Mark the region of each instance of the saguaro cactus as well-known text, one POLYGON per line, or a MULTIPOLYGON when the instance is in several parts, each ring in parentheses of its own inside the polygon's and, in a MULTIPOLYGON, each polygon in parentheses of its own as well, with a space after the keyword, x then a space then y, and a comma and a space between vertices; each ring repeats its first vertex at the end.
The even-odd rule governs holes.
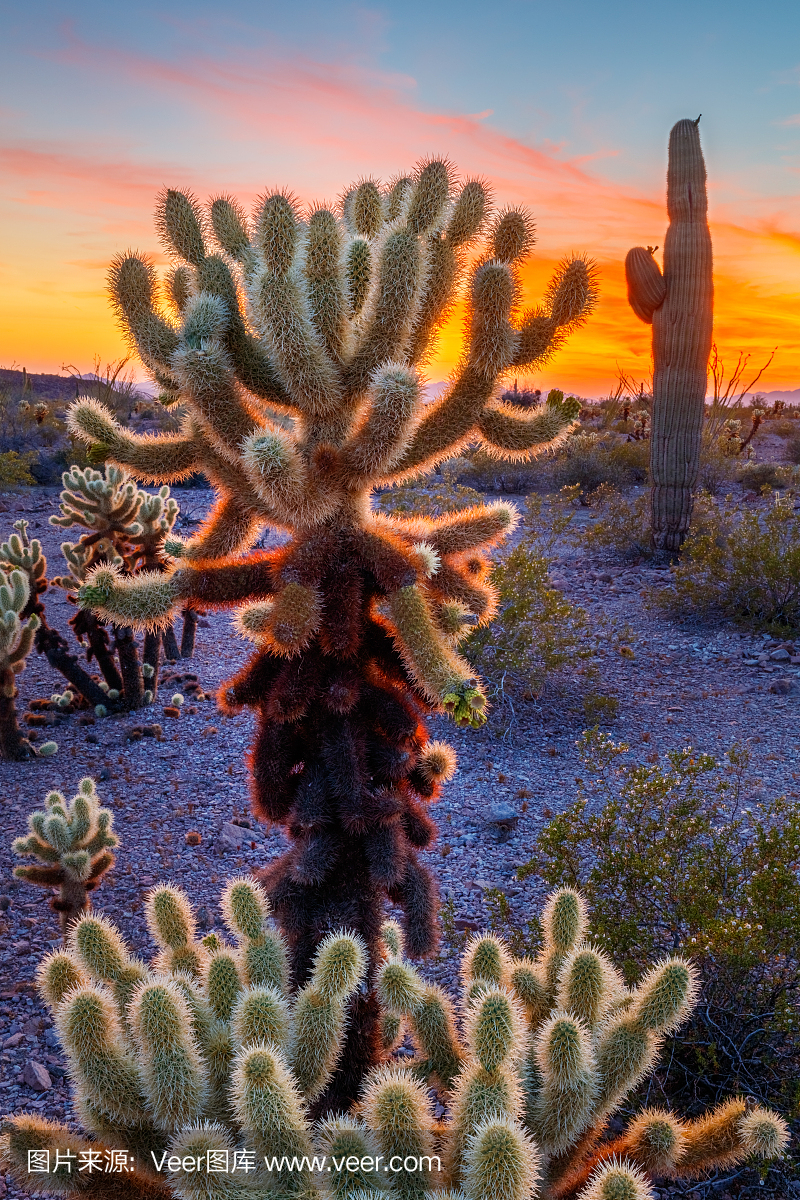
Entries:
MULTIPOLYGON (((508 368, 541 362, 592 310, 596 292, 592 266, 580 256, 562 262, 540 307, 520 312, 518 266, 534 242, 531 218, 521 210, 500 212, 489 227, 487 245, 472 269, 467 289, 467 342, 458 371, 442 397, 426 405, 418 366, 429 352, 465 269, 465 251, 487 221, 487 189, 474 179, 455 190, 451 165, 431 160, 384 190, 369 180, 347 192, 339 215, 324 207, 303 214, 290 196, 276 192, 261 202, 250 227, 235 202, 219 197, 205 213, 190 195, 168 190, 161 198, 157 218, 170 252, 182 261, 168 281, 176 324, 159 312, 154 268, 139 255, 125 255, 112 266, 111 287, 124 326, 170 401, 180 395, 188 412, 181 434, 157 438, 133 436, 92 400, 75 404, 69 422, 96 458, 123 464, 143 479, 168 482, 202 470, 217 489, 219 500, 202 530, 188 542, 166 541, 177 565, 169 575, 126 579, 114 568, 98 568, 82 591, 82 602, 107 618, 149 628, 165 623, 179 604, 238 608, 238 630, 259 646, 253 662, 220 694, 224 708, 256 707, 260 722, 252 758, 254 812, 287 828, 295 846, 265 873, 264 882, 291 945, 295 980, 305 981, 319 939, 342 924, 357 929, 373 958, 386 894, 403 906, 410 952, 426 954, 434 947, 434 883, 416 857, 435 834, 424 808, 453 764, 428 746, 423 715, 444 708, 462 723, 484 721, 485 695, 455 647, 468 619, 488 620, 494 606, 486 552, 512 528, 517 514, 509 504, 480 507, 436 520, 390 518, 371 510, 372 487, 415 477, 475 440, 497 457, 522 458, 559 442, 572 428, 578 404, 557 401, 527 413, 494 399, 497 382, 508 368), (247 553, 266 524, 291 533, 279 550, 247 553), (208 252, 212 232, 223 254, 208 252)), ((368 993, 359 1001, 338 1079, 339 1103, 354 1098, 364 1071, 380 1053, 377 1008, 368 993)))
POLYGON ((37 975, 68 1059, 77 1115, 92 1140, 82 1140, 64 1127, 25 1113, 4 1119, 0 1159, 23 1186, 41 1193, 101 1200, 260 1200, 268 1196, 328 1200, 653 1200, 652 1180, 696 1177, 715 1167, 730 1167, 753 1155, 768 1161, 784 1151, 789 1131, 779 1115, 737 1098, 690 1122, 656 1108, 640 1112, 615 1139, 607 1138, 608 1119, 639 1079, 653 1067, 663 1035, 678 1026, 693 1002, 693 968, 678 958, 659 963, 630 991, 612 964, 588 942, 582 900, 569 890, 552 895, 543 915, 545 948, 537 961, 514 959, 498 938, 475 937, 462 963, 463 1046, 454 1031, 451 1000, 427 987, 403 956, 397 926, 384 927, 379 989, 388 1012, 410 1020, 418 1053, 411 1063, 385 1062, 371 1070, 352 1113, 312 1123, 307 1105, 323 1090, 340 1054, 347 1015, 367 970, 364 942, 345 931, 330 935, 317 948, 309 984, 293 997, 286 992, 286 947, 269 920, 266 896, 252 880, 237 877, 226 885, 221 907, 235 948, 215 933, 197 941, 193 912, 182 890, 162 884, 147 899, 147 921, 160 952, 149 966, 134 958, 109 920, 89 914, 73 926, 67 949, 44 958, 37 975), (458 1061, 447 1119, 435 1124, 427 1086, 445 1042, 458 1061), (98 1163, 110 1146, 128 1152, 123 1176, 78 1170, 93 1149, 98 1163), (50 1173, 31 1172, 29 1152, 50 1150, 50 1173), (75 1159, 56 1156, 71 1146, 75 1159))
POLYGON ((670 224, 664 242, 663 275, 653 256, 654 248, 635 247, 628 253, 625 266, 630 304, 639 318, 653 325, 652 343, 654 371, 650 463, 652 487, 651 498, 653 544, 658 549, 672 554, 679 550, 689 528, 698 473, 713 319, 712 243, 707 218, 706 171, 699 139, 698 120, 680 120, 670 132, 667 184, 667 207, 670 224))
POLYGON ((93 780, 87 777, 80 781, 78 793, 69 804, 61 793, 53 791, 46 797, 44 810, 34 811, 29 818, 29 835, 13 842, 13 851, 17 856, 39 858, 39 864, 15 867, 14 874, 19 878, 43 888, 59 888, 59 894, 50 901, 51 908, 59 914, 62 931, 65 935, 71 922, 90 907, 89 893, 98 887, 106 873, 114 866, 115 857, 111 850, 118 845, 118 838, 111 830, 113 819, 110 810, 100 807, 93 780))

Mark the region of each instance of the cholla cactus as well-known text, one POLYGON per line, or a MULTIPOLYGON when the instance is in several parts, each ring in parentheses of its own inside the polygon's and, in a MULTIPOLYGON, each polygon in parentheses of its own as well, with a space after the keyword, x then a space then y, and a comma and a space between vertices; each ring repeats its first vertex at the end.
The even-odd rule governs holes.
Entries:
POLYGON ((110 810, 100 807, 93 779, 86 777, 80 781, 78 792, 69 804, 61 793, 54 791, 45 798, 45 809, 33 812, 29 817, 29 836, 16 839, 12 849, 17 856, 38 858, 41 864, 15 867, 14 876, 43 888, 59 888, 59 894, 50 901, 51 908, 59 913, 62 932, 66 933, 72 921, 90 907, 89 893, 98 887, 105 875, 114 865, 115 857, 111 850, 118 845, 118 838, 111 830, 113 819, 110 810))
MULTIPOLYGON (((264 198, 250 224, 234 201, 218 197, 205 213, 191 195, 167 190, 159 201, 158 224, 177 265, 167 284, 174 320, 160 312, 154 267, 140 255, 125 254, 112 265, 111 290, 122 324, 169 401, 181 397, 187 413, 181 433, 153 438, 133 436, 96 402, 78 402, 69 415, 71 431, 89 443, 91 456, 127 467, 140 479, 169 482, 203 471, 217 490, 218 502, 200 532, 187 542, 168 538, 165 549, 177 560, 172 573, 127 579, 114 567, 99 567, 81 592, 82 603, 107 619, 146 628, 163 626, 180 604, 238 608, 237 629, 259 647, 253 662, 221 694, 229 712, 251 704, 261 715, 253 760, 255 814, 285 825, 296 845, 263 878, 290 942, 295 977, 304 980, 320 936, 341 924, 356 925, 374 959, 384 894, 404 906, 409 950, 417 956, 434 947, 434 885, 416 855, 434 836, 424 808, 443 780, 425 756, 424 714, 446 709, 462 724, 485 720, 485 696, 456 645, 475 619, 487 621, 495 608, 486 552, 513 528, 517 512, 508 504, 479 507, 436 520, 391 518, 371 510, 372 488, 414 478, 476 440, 498 458, 520 459, 560 443, 573 426, 579 404, 558 399, 527 413, 494 397, 505 371, 541 362, 584 320, 596 301, 595 270, 580 256, 560 264, 541 306, 521 312, 519 266, 533 244, 533 222, 524 211, 500 211, 466 283, 467 339, 458 371, 442 397, 427 405, 420 369, 457 294, 470 246, 489 220, 487 188, 474 179, 456 189, 452 166, 436 159, 383 189, 370 179, 347 191, 339 213, 319 206, 304 214, 287 193, 264 198), (292 534, 281 549, 248 553, 266 525, 292 534)), ((375 1060, 381 1042, 373 1005, 367 996, 354 1023, 352 1081, 375 1060)))
MULTIPOLYGON (((23 736, 18 723, 15 702, 17 692, 16 677, 23 672, 40 622, 35 612, 23 619, 29 603, 30 591, 26 574, 21 570, 12 570, 8 575, 0 569, 0 758, 22 761, 35 757, 36 752, 30 742, 23 736)), ((39 753, 52 754, 58 746, 50 741, 40 748, 39 753)))
MULTIPOLYGON (((164 571, 163 543, 171 535, 179 510, 166 485, 154 496, 137 488, 126 471, 109 465, 104 472, 74 467, 63 475, 64 490, 61 494, 61 516, 51 516, 50 523, 64 528, 79 525, 90 530, 76 543, 63 543, 61 547, 71 574, 53 578, 52 584, 77 592, 99 564, 131 576, 140 571, 164 571)), ((126 708, 136 708, 153 701, 156 694, 161 641, 167 632, 149 631, 145 635, 141 671, 135 640, 128 625, 113 624, 114 645, 112 649, 106 624, 83 608, 69 621, 80 643, 86 642, 88 660, 95 658, 111 693, 126 708)))
POLYGON ((17 1181, 39 1192, 101 1200, 110 1195, 108 1176, 56 1169, 47 1174, 29 1174, 28 1152, 70 1148, 76 1154, 101 1156, 114 1146, 130 1153, 126 1173, 112 1194, 140 1200, 256 1200, 267 1196, 338 1200, 651 1200, 653 1180, 693 1177, 754 1155, 769 1160, 784 1151, 787 1127, 776 1114, 737 1098, 688 1123, 660 1109, 643 1110, 613 1141, 606 1136, 607 1118, 653 1065, 663 1036, 679 1024, 694 1000, 694 970, 680 958, 661 962, 630 991, 608 959, 588 942, 582 899, 569 890, 552 895, 544 914, 545 949, 536 961, 514 959, 498 938, 477 936, 468 947, 462 969, 463 1046, 455 1033, 451 1002, 425 985, 402 955, 402 939, 394 922, 384 926, 380 991, 388 1012, 408 1020, 420 1053, 411 1067, 385 1061, 370 1071, 352 1113, 312 1121, 311 1109, 340 1060, 343 1030, 368 967, 362 939, 343 932, 328 935, 317 949, 309 983, 292 997, 286 992, 287 956, 282 937, 269 925, 266 895, 251 879, 230 880, 221 901, 226 926, 238 944, 228 946, 216 932, 198 942, 193 913, 182 890, 167 885, 154 889, 147 901, 147 920, 160 952, 149 967, 132 955, 109 920, 88 915, 73 927, 67 951, 49 955, 39 967, 39 982, 69 1060, 77 1113, 91 1140, 81 1140, 63 1127, 26 1114, 5 1118, 2 1155, 17 1181), (435 1124, 427 1089, 432 1070, 442 1079, 445 1042, 459 1064, 452 1080, 449 1120, 435 1124))
POLYGON ((22 619, 34 613, 39 622, 34 641, 37 652, 44 654, 51 666, 62 673, 76 692, 82 694, 90 705, 100 704, 105 698, 97 684, 78 663, 76 656, 70 653, 68 644, 59 632, 48 625, 44 605, 41 598, 48 588, 47 562, 38 539, 30 540, 27 533, 28 521, 21 520, 14 523, 15 532, 7 541, 0 544, 0 568, 8 572, 20 570, 27 578, 29 591, 27 603, 21 614, 22 619))

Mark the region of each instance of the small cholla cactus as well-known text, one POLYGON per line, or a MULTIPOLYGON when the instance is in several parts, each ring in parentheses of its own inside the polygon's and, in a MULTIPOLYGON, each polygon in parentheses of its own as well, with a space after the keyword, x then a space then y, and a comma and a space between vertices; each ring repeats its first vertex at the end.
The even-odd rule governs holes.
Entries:
MULTIPOLYGON (((30 613, 26 620, 23 616, 28 608, 30 593, 27 576, 22 570, 14 569, 8 575, 0 569, 0 758, 22 761, 35 757, 36 752, 30 742, 22 735, 16 713, 15 700, 17 692, 16 677, 25 670, 27 658, 32 648, 35 633, 41 622, 35 613, 30 613)), ((57 748, 55 743, 46 743, 38 753, 52 753, 57 748)))
POLYGON ((108 809, 100 807, 93 779, 86 777, 80 781, 78 792, 69 804, 61 793, 54 791, 45 798, 45 809, 34 811, 28 819, 30 831, 29 836, 16 839, 12 849, 17 856, 39 858, 40 864, 16 867, 14 873, 16 877, 43 888, 59 888, 59 894, 50 901, 51 908, 59 914, 62 932, 66 934, 73 920, 90 908, 89 893, 98 887, 107 872, 114 866, 115 857, 111 850, 118 845, 118 838, 111 830, 113 816, 108 809))
MULTIPOLYGON (((163 552, 165 539, 171 535, 179 510, 166 485, 154 496, 137 488, 126 471, 110 466, 103 471, 74 467, 63 475, 64 490, 60 499, 61 516, 51 516, 50 523, 64 528, 78 525, 90 530, 76 543, 63 543, 61 548, 69 569, 69 575, 51 579, 53 584, 77 593, 97 566, 110 567, 128 577, 140 572, 164 571, 165 563, 163 552)), ((160 646, 168 631, 150 631, 145 634, 142 661, 153 670, 145 683, 134 638, 127 625, 112 624, 113 649, 106 624, 86 609, 80 609, 70 622, 79 641, 87 644, 87 658, 96 660, 107 686, 118 694, 121 706, 134 709, 153 701, 157 687, 160 646)))
POLYGON ((96 682, 78 663, 76 657, 70 653, 67 642, 58 631, 49 627, 42 598, 48 587, 47 562, 38 539, 30 540, 27 533, 28 521, 20 520, 14 524, 15 532, 7 541, 0 544, 0 568, 8 573, 14 570, 20 570, 27 578, 29 591, 28 600, 20 617, 35 615, 38 621, 34 642, 37 652, 44 654, 51 666, 63 674, 76 693, 80 693, 89 704, 96 705, 103 699, 96 682))
POLYGON ((426 765, 426 713, 446 710, 461 724, 481 724, 487 715, 483 688, 456 648, 476 620, 489 621, 497 599, 488 581, 490 549, 514 527, 517 511, 508 504, 479 507, 433 520, 390 517, 372 509, 373 488, 414 479, 476 441, 498 459, 526 459, 562 442, 574 424, 580 402, 552 393, 547 403, 527 411, 498 399, 504 373, 541 363, 585 320, 597 301, 596 271, 582 255, 561 262, 539 307, 521 309, 520 267, 535 242, 533 221, 525 210, 502 210, 490 221, 487 188, 478 180, 457 181, 451 164, 435 159, 384 187, 367 178, 347 191, 338 210, 317 206, 304 213, 286 192, 264 197, 250 223, 232 199, 219 196, 205 212, 191 195, 168 189, 160 198, 157 222, 175 266, 167 280, 168 312, 162 312, 153 264, 137 254, 123 255, 113 264, 109 281, 120 320, 168 402, 180 399, 186 411, 180 433, 156 437, 132 435, 94 400, 78 401, 69 414, 71 431, 89 444, 92 460, 115 463, 149 482, 173 482, 202 471, 219 495, 208 520, 191 540, 166 539, 174 570, 129 579, 113 567, 97 567, 81 593, 81 602, 104 619, 159 629, 185 604, 238 609, 237 630, 258 648, 249 666, 220 694, 229 713, 250 705, 260 712, 252 760, 255 813, 285 826, 294 845, 263 877, 290 944, 295 979, 305 980, 318 941, 330 929, 355 923, 373 962, 346 1052, 354 1061, 341 1075, 355 1085, 380 1052, 381 1033, 371 990, 384 896, 403 906, 410 953, 422 956, 434 948, 435 885, 418 856, 435 835, 426 807, 444 778, 426 765), (428 404, 420 371, 464 282, 466 342, 458 370, 444 394, 428 404), (292 535, 278 550, 251 551, 267 525, 292 535), (468 252, 483 230, 488 237, 476 256, 468 252))
POLYGON ((544 947, 537 961, 515 959, 495 936, 474 937, 462 961, 461 1038, 457 1035, 453 1001, 424 982, 403 958, 402 933, 393 921, 383 926, 379 992, 387 1014, 407 1023, 418 1052, 410 1066, 387 1060, 368 1073, 353 1111, 311 1120, 332 1073, 341 1068, 342 1035, 368 966, 363 940, 345 932, 330 934, 318 945, 309 982, 292 997, 287 991, 288 960, 282 936, 269 924, 267 897, 255 881, 238 876, 227 883, 220 906, 234 946, 214 932, 198 942, 193 912, 180 888, 160 885, 147 898, 147 922, 160 952, 149 966, 133 956, 109 920, 86 915, 72 928, 67 951, 46 956, 37 975, 70 1064, 77 1113, 89 1140, 31 1114, 4 1118, 0 1155, 18 1183, 43 1194, 136 1200, 261 1200, 265 1197, 323 1200, 653 1200, 653 1180, 689 1178, 757 1156, 770 1161, 787 1146, 787 1126, 776 1114, 737 1098, 696 1121, 685 1121, 658 1108, 641 1111, 617 1137, 607 1134, 608 1118, 654 1064, 663 1037, 679 1025, 694 1000, 693 968, 678 958, 659 963, 630 991, 612 964, 589 941, 582 899, 568 889, 552 895, 543 915, 544 947), (110 1192, 107 1175, 67 1171, 69 1162, 102 1158, 114 1146, 127 1154, 125 1175, 110 1192), (75 1156, 45 1174, 31 1171, 28 1154, 69 1148, 75 1156), (450 1088, 450 1118, 435 1123, 427 1086, 432 1078, 450 1088))

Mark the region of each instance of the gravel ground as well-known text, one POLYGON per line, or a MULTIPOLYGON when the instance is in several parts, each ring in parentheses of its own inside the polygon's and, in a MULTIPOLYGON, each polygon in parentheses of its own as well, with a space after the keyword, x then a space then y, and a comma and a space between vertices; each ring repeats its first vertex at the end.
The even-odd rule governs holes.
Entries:
MULTIPOLYGON (((143 896, 156 881, 171 881, 186 887, 210 927, 220 922, 216 901, 227 875, 264 864, 286 848, 283 832, 229 824, 248 820, 247 755, 252 733, 252 716, 223 717, 212 700, 185 708, 177 721, 162 716, 169 690, 152 709, 80 726, 75 716, 47 734, 59 742, 57 755, 28 764, 0 763, 5 808, 0 841, 0 890, 11 902, 0 923, 0 1112, 35 1111, 53 1119, 69 1116, 68 1087, 54 1029, 31 983, 39 957, 59 942, 57 922, 37 890, 12 879, 11 839, 25 832, 27 814, 55 787, 71 797, 81 776, 93 775, 103 802, 111 807, 122 842, 116 867, 96 895, 96 907, 114 918, 135 950, 148 957, 154 954, 142 918, 143 896), (128 741, 131 726, 157 720, 163 727, 163 740, 128 741), (184 841, 190 829, 201 833, 201 844, 193 848, 184 841)), ((615 642, 599 652, 600 691, 618 698, 619 714, 609 731, 643 757, 690 744, 716 755, 738 740, 751 744, 752 798, 800 791, 800 734, 797 730, 800 663, 792 646, 772 660, 778 644, 726 628, 682 627, 644 608, 642 592, 659 578, 649 567, 618 568, 567 549, 551 571, 554 583, 589 612, 621 627, 627 622, 634 658, 622 657, 615 642)), ((443 898, 452 900, 458 929, 480 928, 487 920, 482 893, 493 886, 505 889, 519 915, 538 909, 543 890, 535 878, 519 883, 514 876, 547 817, 573 801, 578 762, 575 744, 584 724, 562 699, 571 685, 567 669, 563 693, 551 688, 542 700, 518 703, 513 728, 505 731, 496 719, 481 731, 463 731, 438 718, 432 724, 432 735, 448 739, 458 751, 459 769, 435 810, 442 837, 427 856, 439 879, 443 898), (491 807, 509 804, 520 818, 507 840, 489 818, 491 807)), ((194 671, 209 693, 238 669, 250 649, 233 635, 227 614, 209 614, 207 627, 199 629, 195 657, 174 669, 194 671)), ((23 514, 43 541, 54 572, 63 534, 46 523, 56 503, 56 488, 0 499, 0 532, 23 514)), ((63 679, 35 654, 20 681, 19 713, 30 700, 63 689, 63 679)), ((458 958, 445 941, 440 957, 425 970, 447 986, 454 983, 458 958)), ((56 589, 47 596, 50 623, 65 631, 72 607, 56 589)), ((175 492, 184 513, 197 520, 208 501, 208 492, 175 492)), ((0 1196, 17 1197, 16 1189, 0 1177, 0 1196)))

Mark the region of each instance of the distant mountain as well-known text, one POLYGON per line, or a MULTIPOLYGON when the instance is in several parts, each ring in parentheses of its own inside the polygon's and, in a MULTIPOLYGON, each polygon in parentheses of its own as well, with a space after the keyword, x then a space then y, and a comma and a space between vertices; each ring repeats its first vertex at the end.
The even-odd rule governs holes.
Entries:
POLYGON ((794 405, 800 405, 800 387, 792 390, 776 390, 765 392, 749 393, 745 394, 744 400, 748 401, 752 400, 756 394, 761 396, 772 405, 777 401, 782 401, 787 404, 794 405))
MULTIPOLYGON (((63 375, 47 374, 34 374, 29 373, 27 377, 29 381, 32 394, 39 399, 53 401, 71 401, 75 399, 77 394, 75 378, 63 375)), ((9 389, 13 392, 22 389, 24 377, 22 370, 0 368, 0 389, 9 389)))

